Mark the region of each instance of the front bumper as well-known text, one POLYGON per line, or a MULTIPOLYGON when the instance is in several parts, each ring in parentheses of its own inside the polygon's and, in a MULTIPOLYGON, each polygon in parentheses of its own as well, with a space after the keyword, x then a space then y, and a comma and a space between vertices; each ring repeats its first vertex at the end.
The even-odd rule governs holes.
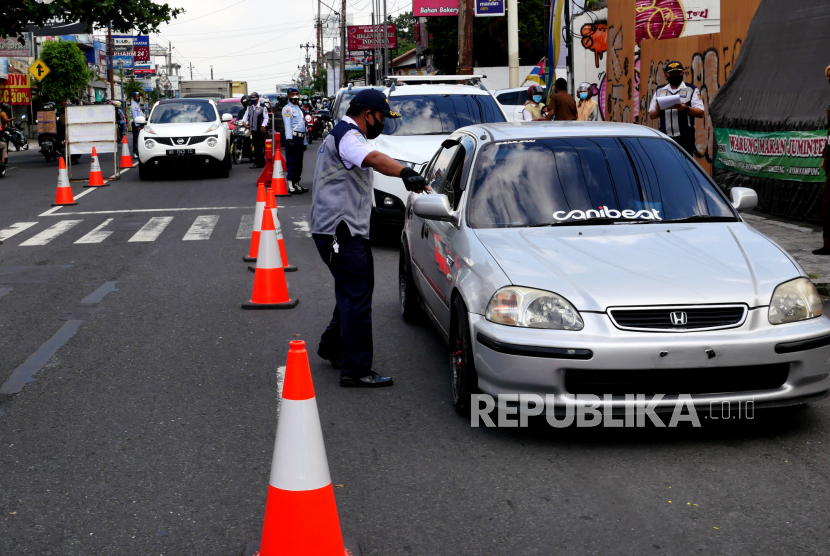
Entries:
MULTIPOLYGON (((626 382, 627 377, 639 374, 660 378, 664 370, 667 384, 677 371, 708 376, 713 388, 696 392, 659 392, 666 395, 656 406, 656 411, 673 411, 678 394, 690 394, 695 407, 705 407, 713 403, 753 401, 756 406, 793 404, 824 396, 830 386, 830 319, 824 317, 772 327, 767 320, 767 307, 750 310, 744 325, 734 329, 679 334, 634 332, 617 329, 606 314, 582 313, 585 327, 581 332, 527 329, 499 325, 486 321, 482 315, 470 314, 470 321, 475 363, 481 391, 494 396, 505 394, 536 394, 553 403, 557 413, 568 406, 577 407, 584 405, 579 399, 585 393, 568 390, 577 382, 567 377, 601 375, 604 381, 619 374, 620 382, 626 382), (740 387, 741 381, 734 373, 755 369, 771 375, 766 379, 749 375, 748 387, 740 387), (780 381, 769 383, 782 373, 782 367, 784 374, 780 381)), ((610 407, 615 413, 638 404, 621 393, 619 385, 608 386, 609 396, 599 395, 602 382, 593 385, 593 394, 599 396, 601 408, 610 407)), ((653 394, 660 385, 659 380, 648 388, 653 394)), ((634 387, 629 394, 643 394, 634 387)))

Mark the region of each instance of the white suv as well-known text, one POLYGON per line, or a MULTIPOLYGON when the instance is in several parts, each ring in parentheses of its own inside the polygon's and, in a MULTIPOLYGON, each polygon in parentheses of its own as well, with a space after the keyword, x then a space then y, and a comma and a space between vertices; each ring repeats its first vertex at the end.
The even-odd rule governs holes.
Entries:
POLYGON ((214 101, 206 99, 185 98, 162 100, 154 105, 147 122, 144 118, 136 118, 136 123, 144 126, 140 133, 138 142, 139 174, 141 180, 151 179, 157 175, 158 169, 165 166, 190 164, 214 169, 219 177, 228 177, 232 166, 230 151, 230 132, 227 124, 232 118, 231 113, 220 116, 214 101))
MULTIPOLYGON (((391 109, 401 114, 402 118, 387 118, 382 135, 371 141, 375 148, 417 171, 426 163, 448 137, 458 128, 476 124, 502 122, 507 120, 503 109, 481 84, 481 76, 432 76, 404 77, 390 76, 391 85, 383 91, 389 99, 391 109), (459 81, 468 83, 459 86, 459 81)), ((398 230, 403 228, 406 202, 408 194, 399 178, 391 178, 376 172, 374 176, 374 192, 372 216, 372 229, 387 228, 398 230)))

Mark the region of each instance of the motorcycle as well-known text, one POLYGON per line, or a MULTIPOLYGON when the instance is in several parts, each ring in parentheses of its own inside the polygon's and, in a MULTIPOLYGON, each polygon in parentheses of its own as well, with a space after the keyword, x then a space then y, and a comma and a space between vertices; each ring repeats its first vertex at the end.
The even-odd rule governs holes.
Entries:
MULTIPOLYGON (((7 129, 0 129, 0 141, 4 142, 8 145, 10 142, 10 135, 7 129)), ((4 178, 8 164, 7 160, 0 160, 0 178, 4 178)))
MULTIPOLYGON (((65 157, 65 145, 60 133, 45 132, 38 134, 38 142, 41 148, 41 154, 43 154, 47 162, 51 162, 56 160, 60 157, 65 157)), ((76 165, 80 160, 81 154, 73 154, 71 157, 71 162, 76 165)), ((56 129, 61 130, 60 116, 56 116, 56 129)))
POLYGON ((314 134, 324 140, 333 128, 333 123, 330 115, 330 111, 326 109, 322 109, 317 111, 315 115, 314 114, 315 119, 314 134))
POLYGON ((22 125, 28 117, 24 114, 18 122, 10 124, 8 131, 10 141, 9 146, 14 145, 16 151, 24 150, 28 150, 29 146, 28 140, 25 134, 22 130, 22 125))
POLYGON ((312 143, 314 138, 314 134, 315 118, 310 113, 306 113, 304 117, 307 133, 307 138, 308 144, 312 143))
POLYGON ((234 124, 232 131, 231 153, 232 159, 235 164, 241 163, 243 157, 254 161, 254 153, 253 144, 251 140, 251 133, 248 126, 237 120, 234 124))

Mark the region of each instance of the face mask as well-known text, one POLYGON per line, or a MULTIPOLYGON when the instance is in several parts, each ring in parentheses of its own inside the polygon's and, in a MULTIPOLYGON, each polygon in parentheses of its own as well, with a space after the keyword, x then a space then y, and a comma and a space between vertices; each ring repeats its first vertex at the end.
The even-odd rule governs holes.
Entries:
POLYGON ((369 123, 368 119, 366 120, 367 126, 367 135, 368 139, 374 139, 381 135, 384 128, 384 125, 382 121, 380 121, 372 114, 373 120, 374 118, 374 123, 369 123))
POLYGON ((533 95, 533 101, 537 103, 541 102, 542 98, 542 96, 540 95, 533 95))
POLYGON ((293 97, 289 99, 291 103, 297 104, 299 100, 299 97, 293 97))
POLYGON ((587 100, 588 96, 588 93, 586 92, 580 92, 579 94, 579 98, 583 100, 587 100))
POLYGON ((676 87, 680 85, 683 81, 683 75, 671 75, 667 77, 668 84, 669 83, 672 87, 676 87))

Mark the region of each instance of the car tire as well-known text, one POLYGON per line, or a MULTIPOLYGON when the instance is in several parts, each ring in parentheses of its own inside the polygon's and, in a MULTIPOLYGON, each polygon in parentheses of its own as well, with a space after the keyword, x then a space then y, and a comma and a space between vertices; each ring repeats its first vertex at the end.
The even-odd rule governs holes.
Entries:
POLYGON ((453 301, 453 308, 455 319, 454 325, 451 327, 450 342, 451 392, 454 409, 462 416, 469 417, 471 408, 471 396, 479 392, 478 385, 478 377, 475 367, 469 321, 469 313, 463 300, 459 294, 453 301))
POLYGON ((226 151, 226 154, 224 158, 220 163, 218 169, 218 178, 228 178, 230 174, 230 167, 231 163, 230 158, 230 153, 226 151))
POLYGON ((420 305, 420 296, 413 280, 411 264, 405 245, 402 245, 400 250, 399 265, 399 290, 400 308, 401 314, 405 322, 412 324, 416 324, 421 322, 423 317, 423 311, 420 305))
POLYGON ((149 181, 153 180, 155 176, 154 177, 155 172, 150 167, 148 164, 142 164, 139 159, 138 165, 139 177, 140 181, 149 181))

